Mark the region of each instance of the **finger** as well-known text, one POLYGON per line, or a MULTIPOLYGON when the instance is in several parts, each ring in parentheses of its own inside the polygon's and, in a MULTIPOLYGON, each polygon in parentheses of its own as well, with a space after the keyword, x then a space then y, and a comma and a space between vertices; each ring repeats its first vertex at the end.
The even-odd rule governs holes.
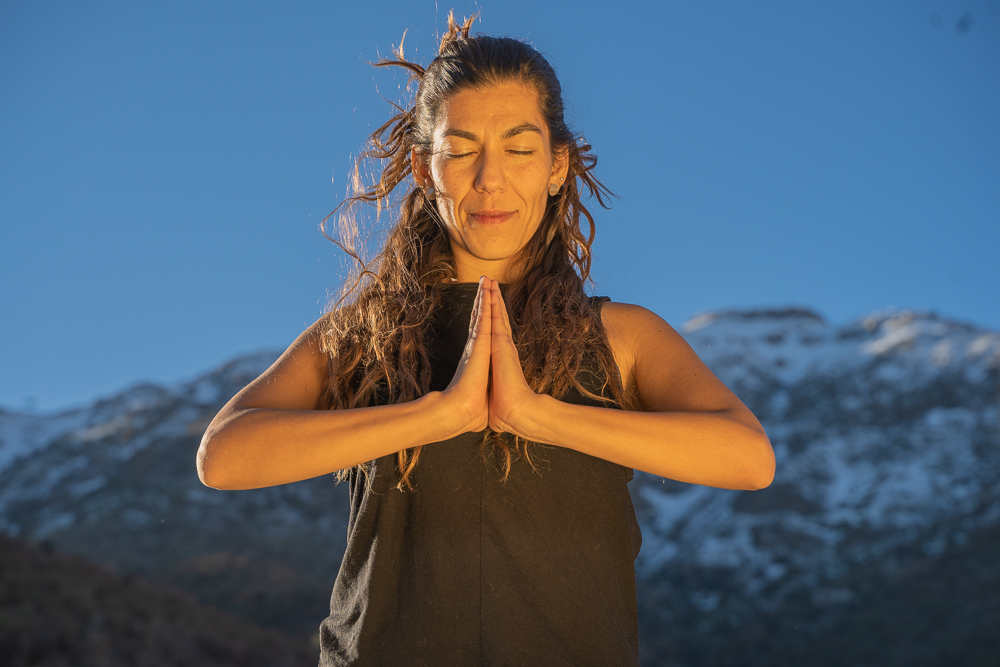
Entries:
POLYGON ((478 326, 479 319, 481 314, 481 310, 480 306, 483 294, 483 278, 481 278, 479 284, 470 317, 468 336, 469 340, 473 337, 478 326))
POLYGON ((509 316, 499 283, 500 282, 494 281, 495 289, 495 297, 499 302, 504 325, 505 325, 508 331, 512 333, 509 320, 509 316))
POLYGON ((471 357, 477 338, 481 337, 482 323, 482 304, 483 294, 482 285, 479 286, 470 316, 469 328, 466 342, 463 353, 463 358, 471 357))
POLYGON ((473 328, 472 333, 475 337, 481 335, 483 326, 482 318, 484 302, 488 297, 483 287, 483 278, 481 278, 477 290, 476 299, 473 307, 472 318, 473 328))
POLYGON ((489 289, 489 280, 484 275, 480 280, 480 286, 479 291, 481 295, 479 316, 480 324, 480 329, 479 333, 488 341, 491 334, 492 328, 491 324, 492 300, 492 295, 489 289))
POLYGON ((492 330, 495 335, 500 338, 505 338, 513 344, 512 333, 507 316, 506 310, 499 287, 499 283, 495 281, 491 281, 491 320, 492 330))

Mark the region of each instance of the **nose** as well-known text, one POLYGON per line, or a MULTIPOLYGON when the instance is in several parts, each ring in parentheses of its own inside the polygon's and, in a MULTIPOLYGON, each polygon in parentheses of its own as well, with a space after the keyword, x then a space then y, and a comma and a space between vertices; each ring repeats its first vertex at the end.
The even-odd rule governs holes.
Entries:
POLYGON ((476 190, 487 194, 505 190, 506 185, 506 177, 502 157, 502 151, 486 148, 481 154, 479 161, 475 184, 476 190))

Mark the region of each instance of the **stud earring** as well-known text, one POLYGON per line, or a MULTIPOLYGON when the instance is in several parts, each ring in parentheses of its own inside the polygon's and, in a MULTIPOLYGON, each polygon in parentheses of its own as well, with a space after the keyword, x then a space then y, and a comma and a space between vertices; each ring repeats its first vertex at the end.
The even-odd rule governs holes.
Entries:
POLYGON ((555 183, 550 183, 548 190, 549 196, 555 196, 559 193, 560 185, 555 183))
POLYGON ((425 198, 430 201, 434 201, 436 198, 436 189, 432 186, 428 186, 424 191, 425 198))

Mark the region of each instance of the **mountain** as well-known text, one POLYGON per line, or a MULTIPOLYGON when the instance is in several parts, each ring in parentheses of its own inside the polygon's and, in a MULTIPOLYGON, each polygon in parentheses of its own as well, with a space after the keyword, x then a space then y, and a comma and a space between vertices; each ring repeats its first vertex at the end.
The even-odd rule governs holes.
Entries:
POLYGON ((202 486, 195 471, 195 454, 202 434, 215 413, 232 395, 264 370, 278 355, 267 353, 240 358, 194 381, 171 387, 140 385, 87 408, 51 416, 0 413, 0 529, 12 536, 52 543, 57 550, 80 555, 122 573, 132 573, 192 592, 200 601, 289 633, 313 635, 328 612, 329 595, 345 548, 348 506, 346 485, 336 486, 330 477, 257 491, 221 492, 202 486))
MULTIPOLYGON (((737 492, 683 484, 638 473, 630 486, 645 539, 637 562, 643 665, 847 664, 837 658, 851 655, 852 664, 957 664, 1000 664, 1000 651, 987 628, 1000 627, 996 542, 1000 521, 1000 334, 923 312, 885 311, 836 327, 805 308, 711 312, 688 321, 680 331, 711 368, 759 416, 774 445, 778 468, 773 485, 759 492, 737 492)), ((86 408, 51 416, 0 412, 0 531, 88 558, 116 570, 182 588, 203 602, 289 634, 312 635, 324 616, 345 543, 348 506, 345 487, 326 477, 264 490, 225 493, 202 487, 195 474, 194 457, 203 428, 223 403, 277 356, 265 353, 241 358, 192 381, 170 387, 138 386, 86 408)))
POLYGON ((184 593, 152 585, 134 576, 114 574, 79 557, 52 553, 50 548, 34 548, 0 534, 0 663, 12 667, 56 667, 66 665, 77 667, 224 667, 232 664, 247 667, 303 667, 316 664, 314 648, 302 639, 289 638, 274 630, 263 631, 250 622, 201 605, 184 593))
MULTIPOLYGON (((992 612, 993 628, 1000 627, 1000 615, 988 596, 1000 593, 995 563, 986 558, 1000 522, 1000 392, 1000 335, 928 313, 878 312, 844 327, 832 327, 810 311, 791 309, 707 314, 685 323, 684 334, 695 350, 762 420, 776 452, 777 472, 771 487, 757 492, 722 491, 638 476, 632 490, 642 518, 645 542, 636 567, 646 591, 642 598, 646 658, 669 656, 675 664, 786 664, 807 655, 801 664, 846 664, 844 651, 830 652, 850 632, 866 637, 865 614, 881 608, 889 625, 856 664, 897 665, 894 655, 910 655, 905 643, 927 644, 925 657, 956 641, 940 631, 958 610, 973 628, 992 612), (946 582, 955 551, 964 549, 992 589, 970 585, 943 592, 924 614, 925 633, 915 639, 903 620, 918 601, 920 590, 899 597, 899 584, 917 571, 946 582)), ((962 664, 928 658, 902 664, 962 664)), ((993 650, 987 664, 1000 664, 1000 650, 993 650)))

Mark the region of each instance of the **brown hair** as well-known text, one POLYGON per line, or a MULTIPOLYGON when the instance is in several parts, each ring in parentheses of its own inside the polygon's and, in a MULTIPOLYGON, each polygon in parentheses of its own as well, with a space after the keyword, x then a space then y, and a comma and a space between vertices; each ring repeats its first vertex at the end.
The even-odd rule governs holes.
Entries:
MULTIPOLYGON (((517 257, 520 278, 509 284, 506 299, 525 377, 532 390, 561 398, 571 386, 590 398, 601 398, 582 386, 577 377, 586 352, 600 364, 612 404, 622 405, 624 399, 616 365, 600 320, 583 288, 589 279, 595 223, 580 197, 583 188, 603 206, 613 194, 591 174, 597 160, 589 145, 566 126, 560 85, 550 64, 533 47, 512 38, 469 34, 475 15, 459 26, 450 13, 448 30, 442 37, 438 56, 425 68, 404 58, 401 44, 392 58, 373 63, 377 67, 398 66, 406 69, 418 86, 412 107, 395 106, 398 112, 372 134, 353 171, 353 192, 325 221, 348 205, 337 217, 338 237, 328 236, 355 261, 352 271, 327 317, 321 341, 330 361, 330 382, 324 402, 331 410, 411 401, 430 391, 431 367, 426 343, 432 318, 441 298, 441 287, 455 276, 449 238, 433 202, 411 181, 410 149, 429 154, 436 117, 443 101, 456 92, 510 82, 524 83, 536 91, 539 108, 548 125, 553 155, 569 161, 566 184, 556 196, 550 196, 539 228, 517 257), (374 205, 377 219, 384 210, 399 208, 381 251, 366 262, 361 255, 355 206, 364 203, 374 205), (366 188, 361 178, 362 164, 382 164, 378 181, 366 188), (389 197, 405 181, 406 192, 401 199, 389 197), (586 236, 580 228, 581 216, 588 222, 586 236)), ((503 450, 505 479, 515 458, 522 455, 531 463, 528 443, 487 431, 483 441, 503 450)), ((422 447, 398 452, 399 487, 408 486, 422 447)))

